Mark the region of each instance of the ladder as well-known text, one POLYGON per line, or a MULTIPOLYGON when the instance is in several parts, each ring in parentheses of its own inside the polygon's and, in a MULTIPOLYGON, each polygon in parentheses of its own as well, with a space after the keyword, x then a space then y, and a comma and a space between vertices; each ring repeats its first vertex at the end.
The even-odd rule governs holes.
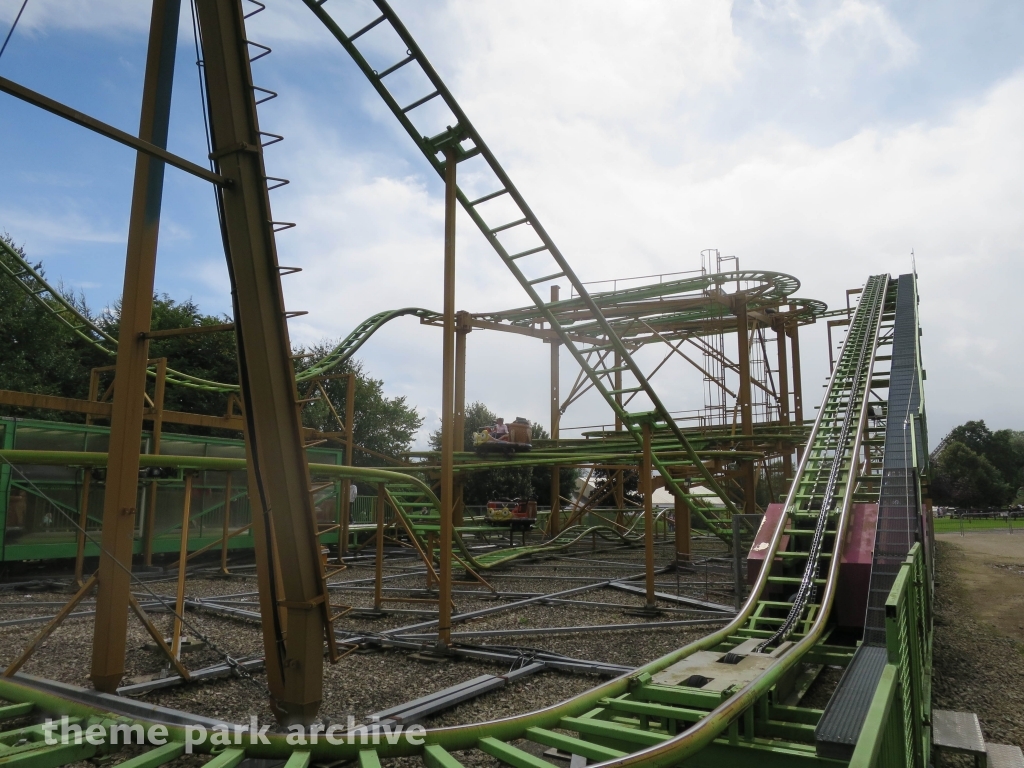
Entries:
POLYGON ((401 21, 385 0, 371 0, 380 14, 353 33, 345 33, 330 11, 341 3, 318 0, 302 0, 347 51, 437 173, 444 179, 446 150, 454 150, 456 164, 480 157, 484 164, 473 163, 473 180, 488 191, 472 197, 460 186, 457 199, 549 325, 638 444, 642 442, 641 425, 645 420, 671 431, 706 487, 720 498, 724 508, 716 511, 700 503, 671 473, 656 453, 652 458, 653 465, 664 478, 667 489, 686 500, 692 511, 717 535, 728 540, 731 536, 730 516, 737 511, 735 505, 699 457, 616 332, 541 223, 401 21), (583 341, 564 328, 550 303, 541 299, 540 286, 565 279, 596 321, 592 341, 583 341), (367 35, 396 34, 406 52, 403 58, 376 70, 356 42, 367 35), (429 82, 428 91, 402 104, 387 86, 398 75, 429 82), (621 395, 645 395, 651 404, 651 411, 629 412, 620 403, 621 395), (421 116, 435 110, 443 104, 441 130, 433 133, 421 116))
MULTIPOLYGON (((576 525, 565 529, 552 539, 533 545, 505 548, 479 553, 473 553, 461 533, 472 529, 466 526, 454 529, 452 545, 464 567, 470 566, 477 570, 490 570, 520 558, 542 553, 564 552, 586 536, 593 535, 610 542, 630 544, 637 544, 641 537, 632 531, 619 532, 610 526, 592 526, 576 525)), ((440 529, 440 505, 435 495, 416 483, 388 482, 387 487, 387 501, 400 517, 402 524, 415 547, 431 561, 435 560, 434 554, 440 544, 438 537, 440 529)), ((497 528, 487 528, 488 532, 497 532, 497 528)))

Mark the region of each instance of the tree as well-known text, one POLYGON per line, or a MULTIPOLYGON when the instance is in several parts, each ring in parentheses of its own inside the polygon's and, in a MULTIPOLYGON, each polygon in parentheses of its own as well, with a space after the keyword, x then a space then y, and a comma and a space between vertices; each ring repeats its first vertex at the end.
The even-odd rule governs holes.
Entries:
MULTIPOLYGON (((492 469, 479 471, 465 476, 463 487, 463 499, 467 505, 483 505, 492 500, 519 498, 536 500, 540 506, 548 506, 551 502, 551 467, 504 467, 498 466, 492 469)), ((477 401, 468 405, 465 410, 464 447, 468 450, 473 450, 473 434, 495 423, 497 415, 481 402, 477 401)), ((575 468, 562 468, 559 474, 561 495, 568 495, 572 491, 577 472, 575 468)), ((533 440, 548 439, 548 435, 541 425, 533 422, 530 435, 533 440)), ((441 430, 437 429, 429 435, 429 444, 434 451, 441 451, 441 430)))
MULTIPOLYGON (((96 351, 9 277, 3 275, 0 279, 0 361, 0 389, 82 398, 88 394, 88 369, 93 366, 113 363, 113 358, 96 351)), ((88 317, 89 313, 83 297, 67 292, 64 296, 88 317)), ((38 415, 39 411, 2 406, 0 412, 9 415, 38 415)), ((0 238, 24 259, 25 253, 6 232, 0 238)), ((32 265, 38 273, 45 274, 41 263, 32 265)), ((74 415, 71 420, 83 420, 82 416, 74 415)))
POLYGON ((999 471, 1003 478, 1015 491, 1024 486, 1024 432, 1004 429, 992 433, 992 439, 989 447, 984 454, 999 471))
MULTIPOLYGON (((935 500, 946 504, 940 498, 949 498, 950 490, 957 482, 962 486, 968 480, 964 477, 952 478, 941 458, 950 446, 957 443, 983 459, 993 468, 1007 490, 1004 498, 983 502, 989 504, 1004 504, 1011 500, 1024 484, 1024 432, 1004 429, 993 433, 982 420, 968 422, 956 427, 946 436, 933 453, 932 487, 935 500)), ((957 472, 967 471, 961 455, 954 466, 957 472)), ((987 488, 987 480, 983 477, 978 477, 977 483, 987 488)), ((950 456, 960 456, 956 452, 950 456)))
MULTIPOLYGON (((238 384, 237 350, 234 332, 212 332, 199 334, 187 334, 150 341, 148 356, 152 359, 166 357, 170 367, 201 379, 226 384, 238 384)), ((166 294, 154 295, 151 325, 153 330, 160 330, 218 325, 232 322, 228 315, 204 315, 191 298, 179 303, 166 294)), ((223 414, 225 410, 225 393, 182 386, 169 386, 165 389, 164 404, 165 409, 207 414, 223 414)), ((97 321, 99 327, 114 338, 118 338, 122 303, 118 301, 115 305, 104 312, 97 321)), ((198 427, 192 428, 182 425, 166 426, 171 431, 208 434, 208 430, 198 427)))
MULTIPOLYGON (((82 399, 87 396, 91 368, 113 364, 114 358, 80 338, 12 279, 0 277, 0 389, 50 394, 82 399)), ((366 374, 359 362, 349 361, 340 372, 356 372, 355 443, 392 457, 408 449, 423 420, 404 398, 385 397, 382 382, 366 374)), ((239 382, 235 334, 228 332, 179 335, 150 341, 149 357, 167 357, 169 367, 212 382, 231 384, 239 382)), ((151 327, 155 330, 216 325, 231 321, 227 315, 205 315, 191 298, 180 302, 164 294, 154 296, 151 327)), ((225 413, 225 393, 181 386, 168 386, 165 392, 164 407, 170 410, 219 415, 225 413)), ((91 314, 83 296, 62 291, 62 296, 111 337, 118 338, 121 307, 120 301, 96 317, 91 314)), ((338 426, 326 404, 318 403, 305 407, 302 417, 306 426, 337 432, 338 426)), ((79 414, 0 407, 0 413, 76 421, 84 420, 79 414)), ((340 415, 345 413, 343 383, 329 379, 324 383, 333 404, 340 415)), ((165 423, 164 431, 237 436, 237 432, 165 423)), ((304 368, 325 357, 335 345, 324 343, 310 348, 311 357, 301 359, 300 368, 304 368)), ((0 237, 24 259, 25 252, 5 232, 0 237)), ((381 460, 357 451, 356 464, 377 463, 381 460)), ((34 267, 42 275, 41 263, 34 267)))
MULTIPOLYGON (((551 506, 551 489, 552 469, 550 465, 534 467, 531 478, 532 496, 541 506, 551 506)), ((576 480, 580 474, 580 470, 574 467, 566 467, 562 466, 559 470, 559 495, 564 498, 569 498, 574 494, 576 480)), ((531 437, 533 441, 549 439, 549 435, 540 424, 533 422, 531 430, 531 437)))
MULTIPOLYGON (((372 377, 364 371, 362 362, 349 359, 334 374, 356 373, 354 409, 354 441, 357 445, 394 458, 410 449, 416 433, 424 421, 414 407, 410 406, 404 396, 389 398, 384 394, 383 381, 372 377)), ((338 421, 331 409, 343 419, 346 412, 345 379, 331 378, 322 382, 330 401, 330 406, 322 400, 308 404, 302 411, 303 425, 325 432, 339 432, 338 421)), ((309 368, 327 356, 336 345, 326 341, 298 352, 309 356, 300 358, 300 371, 309 368)), ((380 465, 380 459, 356 449, 353 460, 356 465, 380 465)), ((317 393, 311 392, 305 397, 313 397, 317 393)), ((305 393, 304 386, 299 387, 305 393)))
POLYGON ((958 442, 977 454, 986 455, 990 447, 993 435, 983 420, 978 421, 969 421, 954 428, 944 439, 940 447, 947 443, 958 442))
POLYGON ((976 452, 962 442, 954 440, 945 444, 934 464, 931 485, 933 499, 939 503, 962 507, 999 506, 1009 501, 1013 494, 1010 486, 1005 481, 997 468, 983 455, 976 452))

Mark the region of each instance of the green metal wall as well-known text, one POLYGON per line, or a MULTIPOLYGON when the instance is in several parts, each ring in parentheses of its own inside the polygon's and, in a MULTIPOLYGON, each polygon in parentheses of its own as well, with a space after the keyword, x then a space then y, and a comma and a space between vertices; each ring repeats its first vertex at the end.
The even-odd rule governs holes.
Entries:
MULTIPOLYGON (((0 464, 0 562, 76 557, 76 525, 80 515, 85 469, 73 467, 0 464)), ((109 428, 51 421, 2 418, 0 422, 0 440, 4 449, 107 452, 109 428)), ((189 533, 189 551, 194 551, 219 540, 223 529, 227 471, 200 471, 193 479, 189 533)), ((183 479, 157 479, 153 553, 179 551, 185 486, 183 479)), ((243 441, 163 432, 161 440, 161 455, 245 458, 243 441)), ((234 530, 251 522, 245 472, 231 472, 232 497, 229 528, 234 530)), ((340 481, 317 492, 315 498, 318 522, 326 524, 338 522, 340 481)), ((93 472, 88 502, 88 532, 100 531, 104 495, 103 470, 93 472)), ((142 553, 142 530, 151 505, 152 482, 141 478, 138 490, 135 553, 142 553)), ((307 452, 312 463, 342 465, 344 451, 313 447, 307 452)), ((252 536, 247 532, 231 538, 229 545, 232 549, 252 547, 252 536)), ((150 452, 151 434, 144 432, 141 452, 150 452)), ((87 540, 86 556, 98 556, 98 546, 87 540)), ((323 535, 324 544, 337 542, 337 533, 323 535)), ((313 478, 314 484, 322 484, 333 478, 313 478)))

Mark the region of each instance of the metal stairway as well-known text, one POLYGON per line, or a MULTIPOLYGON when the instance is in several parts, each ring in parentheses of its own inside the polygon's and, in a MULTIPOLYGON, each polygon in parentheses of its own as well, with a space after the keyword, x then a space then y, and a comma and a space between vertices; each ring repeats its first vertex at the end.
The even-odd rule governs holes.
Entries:
POLYGON ((731 535, 730 518, 736 506, 702 462, 615 331, 554 242, 396 14, 384 0, 372 0, 380 15, 353 33, 345 33, 332 14, 341 3, 318 0, 302 0, 347 51, 437 173, 443 178, 445 171, 444 151, 454 150, 457 164, 479 157, 483 162, 473 163, 473 181, 488 192, 472 197, 460 186, 457 199, 549 325, 632 436, 641 443, 641 423, 646 419, 670 430, 709 489, 720 498, 725 510, 714 511, 696 501, 676 479, 656 453, 652 460, 671 492, 687 500, 693 514, 702 519, 715 534, 727 540, 731 535), (565 279, 594 317, 593 340, 589 342, 569 333, 538 292, 539 285, 565 279), (356 42, 368 34, 397 36, 405 52, 404 57, 377 71, 356 42), (395 75, 429 82, 428 91, 402 105, 389 87, 395 75), (621 395, 645 394, 652 410, 640 413, 626 411, 620 403, 621 395), (413 119, 434 109, 443 104, 441 122, 431 129, 423 118, 418 125, 413 119), (495 200, 505 207, 499 216, 495 200))
MULTIPOLYGON (((610 526, 591 526, 577 525, 565 529, 556 537, 535 545, 504 548, 481 553, 473 553, 461 533, 473 530, 471 526, 454 529, 452 543, 464 565, 479 570, 489 570, 520 558, 542 553, 564 551, 584 537, 593 534, 605 540, 621 543, 636 543, 640 538, 630 530, 621 533, 610 526)), ((417 484, 388 483, 386 491, 388 502, 401 518, 403 526, 421 552, 426 552, 431 562, 440 559, 435 554, 438 546, 437 535, 440 530, 440 505, 435 495, 417 484)), ((491 533, 499 529, 487 528, 491 533)))

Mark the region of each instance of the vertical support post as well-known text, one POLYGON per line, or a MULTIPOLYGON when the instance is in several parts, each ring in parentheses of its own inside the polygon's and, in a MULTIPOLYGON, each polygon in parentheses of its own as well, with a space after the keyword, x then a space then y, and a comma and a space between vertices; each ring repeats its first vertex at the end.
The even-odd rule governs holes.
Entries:
MULTIPOLYGON (((83 482, 79 512, 79 526, 76 537, 76 546, 75 583, 80 587, 84 584, 83 575, 89 500, 91 489, 91 470, 85 468, 83 476, 83 482)), ((94 368, 90 373, 90 380, 88 392, 88 401, 93 402, 98 398, 99 373, 94 368)), ((89 433, 85 432, 83 450, 88 452, 89 433)), ((92 421, 91 415, 86 414, 85 419, 85 424, 90 425, 92 421)), ((14 431, 11 427, 8 431, 14 431)))
MULTIPOLYGON (((90 372, 90 379, 87 398, 91 402, 97 401, 99 394, 98 390, 99 386, 99 371, 94 367, 90 372)), ((85 424, 90 425, 93 417, 88 414, 85 417, 85 424)))
POLYGON ((428 531, 426 539, 426 558, 428 565, 425 575, 426 583, 425 589, 430 590, 433 586, 434 578, 436 575, 433 569, 433 562, 435 547, 435 533, 432 531, 428 531))
MULTIPOLYGON (((352 466, 354 459, 354 406, 356 383, 356 376, 354 372, 346 375, 345 416, 345 438, 344 461, 346 466, 352 466)), ((347 552, 349 540, 352 510, 351 505, 351 479, 344 479, 341 484, 340 522, 338 548, 338 556, 339 562, 347 552)))
POLYGON ((75 584, 80 587, 84 585, 83 578, 86 535, 88 520, 89 497, 91 490, 91 468, 85 467, 83 471, 83 475, 78 526, 75 571, 75 584))
POLYGON ((826 323, 827 333, 827 343, 829 355, 829 374, 834 370, 835 364, 833 349, 833 344, 831 330, 834 324, 830 321, 826 323))
POLYGON ((653 610, 656 606, 654 575, 654 525, 652 475, 653 471, 652 452, 652 426, 649 420, 645 420, 642 425, 642 455, 640 485, 640 490, 643 495, 644 513, 645 576, 646 594, 646 608, 653 610))
POLYGON ((225 489, 225 496, 223 512, 222 531, 221 554, 220 572, 225 575, 230 574, 227 567, 229 536, 231 507, 232 503, 232 474, 230 470, 226 472, 225 489))
MULTIPOLYGON (((625 502, 624 489, 624 472, 621 468, 615 471, 613 480, 614 484, 613 491, 616 508, 615 525, 620 530, 625 530, 624 515, 624 506, 625 502)), ((616 370, 614 374, 614 389, 616 390, 615 399, 618 407, 615 414, 615 432, 621 432, 623 428, 621 413, 623 404, 622 393, 622 370, 616 370)), ((619 351, 614 351, 614 368, 619 369, 622 365, 622 360, 619 351)))
POLYGON ((376 548, 374 594, 374 609, 379 612, 382 608, 382 589, 384 546, 385 512, 386 484, 379 482, 377 490, 376 521, 376 548))
POLYGON ((454 428, 455 320, 455 280, 456 252, 455 248, 457 191, 456 178, 456 155, 454 147, 445 149, 445 225, 444 229, 443 310, 442 454, 441 461, 441 499, 439 542, 440 578, 438 600, 439 621, 438 628, 438 644, 446 647, 450 646, 451 616, 453 478, 454 428))
MULTIPOLYGON (((154 405, 151 451, 152 455, 159 455, 162 432, 162 419, 166 380, 167 358, 157 358, 157 367, 153 401, 154 405)), ((143 521, 144 533, 144 563, 148 566, 152 566, 152 552, 156 518, 157 481, 153 480, 149 484, 146 513, 143 521)))
MULTIPOLYGON (((471 329, 468 312, 461 311, 456 314, 455 364, 454 405, 454 418, 453 427, 454 451, 461 452, 465 450, 465 421, 467 336, 471 329)), ((461 475, 453 480, 454 488, 453 525, 460 526, 464 524, 464 479, 461 475)))
POLYGON ((691 515, 690 508, 683 497, 675 495, 674 500, 675 526, 675 540, 676 562, 677 567, 685 563, 689 563, 691 559, 691 515))
MULTIPOLYGON (((734 299, 734 310, 737 319, 738 367, 740 380, 738 394, 740 409, 742 434, 748 436, 753 434, 752 401, 750 371, 749 336, 749 325, 746 300, 745 296, 739 295, 734 299)), ((741 475, 744 494, 744 513, 752 515, 755 511, 755 462, 745 458, 741 463, 741 475)), ((752 449, 752 439, 743 441, 747 450, 752 449)))
MULTIPOLYGON (((550 346, 550 423, 551 437, 557 447, 560 431, 560 364, 559 359, 560 341, 554 337, 549 340, 550 346)), ((560 479, 560 467, 556 465, 551 468, 551 484, 550 488, 551 504, 548 527, 549 535, 555 537, 561 530, 560 479)), ((553 285, 550 289, 550 303, 556 303, 559 299, 559 286, 553 285)))
MULTIPOLYGON (((803 426, 802 380, 800 359, 799 336, 799 324, 795 319, 790 325, 789 331, 791 350, 793 404, 794 424, 799 427, 803 426)), ((798 461, 802 458, 803 448, 802 443, 798 442, 797 453, 798 461)))
POLYGON ((274 234, 274 220, 269 200, 241 0, 197 0, 213 150, 217 170, 232 183, 217 190, 233 299, 240 388, 244 416, 249 485, 268 686, 275 715, 284 725, 313 722, 322 698, 324 639, 330 623, 330 610, 310 489, 310 481, 274 234))
POLYGON ((185 479, 184 498, 182 510, 182 524, 179 549, 178 571, 176 592, 175 613, 173 618, 171 650, 175 659, 180 659, 180 646, 182 625, 180 617, 184 610, 184 592, 187 569, 188 551, 188 540, 193 480, 194 476, 192 472, 186 472, 185 479))
MULTIPOLYGON (((145 335, 151 328, 152 303, 163 184, 164 163, 144 153, 137 154, 123 287, 107 472, 90 679, 97 690, 113 694, 124 673, 124 668, 138 485, 139 457, 143 421, 148 342, 145 335)), ((180 6, 180 0, 153 0, 139 132, 139 138, 166 149, 180 6)))
MULTIPOLYGON (((790 403, 788 359, 787 350, 787 322, 783 320, 778 322, 775 327, 776 334, 779 381, 779 401, 780 425, 785 427, 790 425, 790 403)), ((782 461, 783 480, 787 488, 793 472, 792 459, 792 448, 786 448, 782 461)))
MULTIPOLYGON (((12 469, 10 464, 3 461, 0 465, 0 552, 1 554, 6 543, 5 537, 7 529, 10 495, 11 473, 12 469)), ((16 422, 11 421, 6 423, 0 432, 0 443, 6 451, 14 448, 16 422)))
POLYGON ((732 538, 734 582, 734 604, 737 612, 742 605, 744 596, 744 583, 741 570, 742 565, 741 544, 741 530, 742 532, 741 519, 739 516, 734 515, 731 520, 732 526, 732 538))

